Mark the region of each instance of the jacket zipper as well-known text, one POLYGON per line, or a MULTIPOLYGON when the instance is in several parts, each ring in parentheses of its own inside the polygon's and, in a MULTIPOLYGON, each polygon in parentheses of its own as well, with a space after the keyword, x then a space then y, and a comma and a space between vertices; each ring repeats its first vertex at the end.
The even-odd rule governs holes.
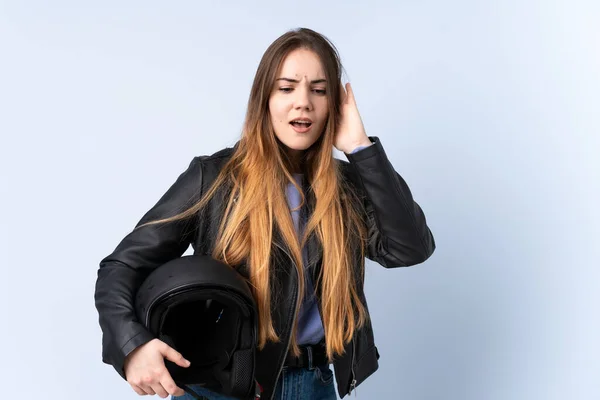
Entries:
MULTIPOLYGON (((356 394, 356 383, 354 367, 356 350, 355 349, 355 339, 353 338, 351 339, 352 345, 352 358, 351 371, 352 379, 350 384, 350 388, 347 395, 351 395, 353 390, 355 391, 355 396, 356 394)), ((322 310, 321 306, 320 301, 317 301, 317 303, 321 319, 322 321, 322 310)), ((313 277, 313 282, 314 280, 314 275, 310 275, 313 277)))
POLYGON ((355 340, 356 339, 352 338, 352 356, 351 369, 352 379, 350 387, 348 394, 351 395, 352 391, 354 390, 356 397, 356 384, 357 382, 354 367, 355 369, 355 357, 356 353, 355 340))
MULTIPOLYGON (((351 379, 348 395, 351 395, 354 390, 356 396, 356 384, 357 382, 354 367, 355 369, 355 357, 356 351, 355 344, 355 340, 354 336, 351 340, 352 344, 352 352, 351 371, 352 381, 351 379)), ((319 311, 320 317, 323 322, 322 312, 322 308, 319 299, 317 299, 317 304, 319 311)), ((314 271, 310 271, 309 267, 309 272, 311 272, 311 279, 316 282, 314 271)), ((308 254, 308 258, 310 259, 311 254, 308 254)))
MULTIPOLYGON (((285 353, 287 354, 291 342, 291 338, 292 334, 291 330, 295 321, 297 312, 298 296, 298 286, 296 285, 294 289, 295 291, 295 299, 291 323, 287 323, 290 329, 286 346, 285 353)), ((277 383, 285 362, 285 356, 284 356, 278 370, 275 381, 277 383)), ((293 259, 289 253, 283 247, 279 246, 276 242, 275 245, 283 251, 289 258, 291 262, 295 265, 293 259)), ((299 275, 296 267, 297 282, 299 280, 299 275)), ((274 390, 272 394, 270 400, 272 400, 275 393, 274 390)))
MULTIPOLYGON (((351 369, 351 373, 352 379, 350 383, 350 388, 347 395, 351 395, 353 390, 354 391, 356 396, 356 382, 357 384, 356 376, 354 368, 355 368, 355 358, 356 352, 355 339, 354 336, 351 340, 352 344, 352 354, 351 369)), ((322 321, 322 311, 321 306, 319 301, 317 301, 320 314, 322 321)))

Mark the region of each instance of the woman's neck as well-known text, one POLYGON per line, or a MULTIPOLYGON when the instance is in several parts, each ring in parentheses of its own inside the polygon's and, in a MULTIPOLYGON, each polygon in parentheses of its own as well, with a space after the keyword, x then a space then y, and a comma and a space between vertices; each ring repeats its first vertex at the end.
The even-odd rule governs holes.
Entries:
POLYGON ((290 161, 291 167, 291 172, 297 174, 303 173, 302 172, 302 160, 304 153, 303 151, 297 150, 291 150, 287 153, 290 161))

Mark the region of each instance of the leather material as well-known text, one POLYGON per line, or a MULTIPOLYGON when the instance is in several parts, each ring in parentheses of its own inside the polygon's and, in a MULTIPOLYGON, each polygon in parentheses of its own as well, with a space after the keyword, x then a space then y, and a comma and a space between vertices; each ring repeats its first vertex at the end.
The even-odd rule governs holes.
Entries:
MULTIPOLYGON (((122 239, 113 252, 101 260, 96 285, 95 302, 103 335, 102 344, 102 360, 113 366, 124 379, 123 364, 125 357, 134 349, 154 338, 136 318, 134 307, 135 294, 143 280, 154 269, 170 260, 181 256, 191 244, 195 254, 208 255, 212 250, 229 190, 223 186, 197 218, 178 223, 148 226, 134 230, 122 239)), ((406 267, 422 263, 434 253, 435 242, 422 210, 414 200, 407 184, 391 165, 378 137, 369 137, 374 144, 354 154, 345 154, 349 161, 338 160, 344 181, 357 193, 364 207, 364 216, 368 226, 367 258, 387 268, 406 267)), ((272 309, 273 324, 281 339, 279 343, 269 343, 256 354, 256 379, 264 389, 262 399, 271 399, 280 370, 286 356, 289 337, 292 328, 298 286, 296 269, 275 229, 275 243, 273 255, 273 282, 278 285, 272 309)), ((227 148, 212 155, 195 157, 188 167, 168 190, 142 218, 136 226, 149 221, 173 215, 196 202, 212 182, 235 149, 227 148)), ((356 331, 351 342, 345 346, 345 353, 333 361, 338 392, 342 398, 378 369, 378 354, 371 324, 367 323, 362 329, 356 331)), ((314 234, 308 242, 309 266, 315 279, 320 268, 322 250, 314 234)), ((362 302, 368 308, 363 289, 363 276, 358 283, 358 292, 362 302)), ((242 265, 238 271, 247 278, 249 272, 242 265)), ((357 271, 361 264, 360 255, 355 251, 357 271)), ((309 197, 306 207, 310 207, 315 201, 309 197)), ((317 284, 316 291, 320 297, 320 289, 317 284)))

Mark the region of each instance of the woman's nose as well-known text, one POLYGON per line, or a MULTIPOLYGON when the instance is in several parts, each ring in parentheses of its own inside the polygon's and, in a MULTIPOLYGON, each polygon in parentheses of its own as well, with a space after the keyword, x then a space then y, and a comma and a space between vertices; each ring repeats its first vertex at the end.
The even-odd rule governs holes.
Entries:
POLYGON ((295 108, 298 109, 310 109, 311 107, 310 91, 307 89, 302 88, 298 88, 296 91, 295 104, 295 108))

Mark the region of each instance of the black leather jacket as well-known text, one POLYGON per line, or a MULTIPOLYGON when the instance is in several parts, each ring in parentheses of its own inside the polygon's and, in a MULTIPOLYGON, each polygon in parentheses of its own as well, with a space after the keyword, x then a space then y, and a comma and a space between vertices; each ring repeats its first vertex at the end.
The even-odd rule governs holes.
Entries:
MULTIPOLYGON (((183 222, 149 226, 133 231, 124 238, 112 253, 101 260, 95 291, 95 302, 103 335, 102 344, 102 361, 111 364, 125 380, 123 366, 125 357, 137 347, 154 338, 136 319, 134 309, 134 298, 136 290, 150 271, 172 259, 183 255, 191 243, 195 254, 210 254, 222 215, 221 207, 228 193, 225 188, 219 191, 197 218, 183 222)), ((340 160, 344 178, 357 190, 364 202, 369 232, 367 258, 387 268, 409 266, 425 262, 434 251, 435 243, 421 208, 414 200, 407 184, 393 169, 378 138, 369 137, 374 144, 354 154, 347 154, 348 162, 340 160)), ((278 343, 269 343, 256 356, 257 367, 256 378, 264 390, 263 399, 271 399, 287 352, 297 299, 297 276, 296 269, 284 246, 280 245, 275 248, 273 273, 284 297, 272 309, 273 323, 282 340, 278 343)), ((234 150, 227 148, 212 155, 195 157, 189 166, 163 196, 143 217, 138 224, 173 215, 197 201, 213 180, 234 150)), ((346 353, 333 361, 339 397, 344 397, 378 369, 379 352, 376 348, 371 323, 356 331, 352 341, 345 347, 346 353)), ((309 266, 311 272, 315 277, 321 267, 320 245, 314 237, 308 242, 309 266)), ((362 280, 358 286, 359 295, 366 307, 362 280)), ((243 267, 239 272, 248 275, 243 267)), ((360 266, 358 255, 355 265, 360 266)))

